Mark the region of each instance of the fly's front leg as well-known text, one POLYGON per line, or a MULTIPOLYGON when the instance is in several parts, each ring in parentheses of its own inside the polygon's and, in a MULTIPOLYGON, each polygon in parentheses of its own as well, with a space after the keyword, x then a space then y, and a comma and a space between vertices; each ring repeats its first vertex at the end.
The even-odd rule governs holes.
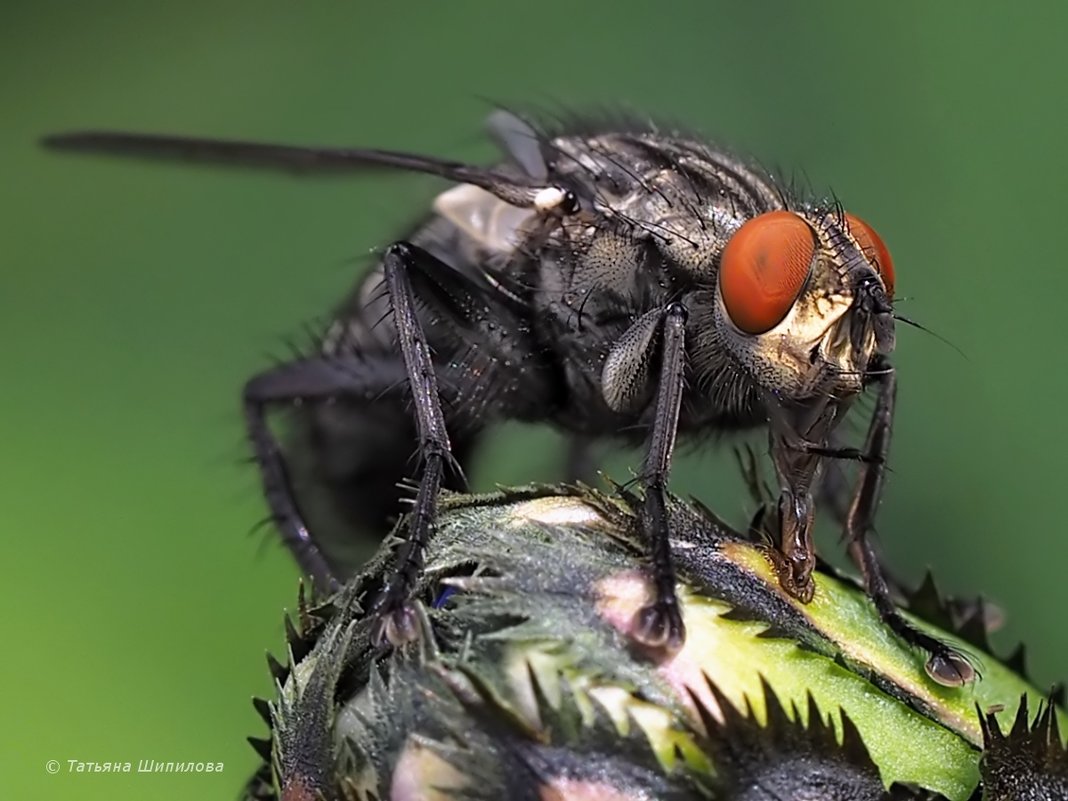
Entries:
POLYGON ((676 435, 684 384, 685 357, 684 338, 687 313, 682 304, 669 305, 663 314, 660 356, 660 369, 654 417, 641 477, 644 490, 643 525, 648 540, 653 569, 654 601, 640 610, 636 637, 646 646, 665 649, 672 652, 680 649, 685 640, 685 629, 675 590, 675 572, 670 549, 670 534, 666 506, 667 485, 676 435))
MULTIPOLYGON (((812 600, 815 586, 811 576, 816 562, 812 533, 815 507, 811 488, 819 481, 823 456, 797 446, 788 435, 777 431, 772 425, 770 450, 781 485, 777 514, 777 526, 771 535, 775 545, 767 550, 784 591, 806 603, 812 600)), ((817 423, 818 428, 826 427, 829 421, 825 415, 817 423)))
POLYGON ((929 676, 938 683, 948 686, 960 686, 975 679, 975 670, 963 655, 945 643, 924 633, 906 621, 897 609, 868 534, 872 527, 876 509, 880 500, 890 442, 896 392, 896 377, 891 367, 887 365, 876 373, 878 384, 878 397, 864 448, 867 458, 862 462, 857 485, 845 518, 845 534, 851 556, 862 572, 868 593, 885 623, 908 644, 924 649, 930 655, 924 667, 929 676))

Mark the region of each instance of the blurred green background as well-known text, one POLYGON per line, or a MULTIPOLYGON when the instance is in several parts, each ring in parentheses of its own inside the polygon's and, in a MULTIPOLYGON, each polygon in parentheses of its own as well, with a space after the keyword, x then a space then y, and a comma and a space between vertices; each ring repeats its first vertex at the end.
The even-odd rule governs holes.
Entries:
MULTIPOLYGON (((1068 548, 1063 510, 1067 429, 1062 345, 1068 284, 1062 233, 1068 201, 1063 43, 1068 6, 934 3, 437 3, 9 3, 0 16, 0 246, 4 277, 0 298, 4 643, 0 671, 0 771, 6 798, 233 798, 257 761, 243 736, 264 732, 247 699, 271 692, 261 653, 281 647, 281 609, 295 603, 296 573, 282 549, 248 529, 263 513, 255 473, 247 466, 237 402, 240 384, 346 291, 368 258, 422 212, 438 184, 412 176, 297 181, 278 176, 43 154, 33 143, 41 133, 90 126, 333 144, 367 144, 479 159, 493 155, 479 135, 487 101, 586 106, 617 103, 682 121, 832 189, 883 234, 895 257, 903 312, 952 340, 968 357, 906 327, 899 332, 900 412, 880 530, 892 568, 913 581, 931 564, 949 590, 988 594, 1008 611, 1002 642, 1028 641, 1037 680, 1048 684, 1068 671, 1062 612, 1068 548), (223 761, 222 775, 69 775, 66 759, 136 761, 140 759, 223 761)), ((480 485, 555 476, 558 441, 536 431, 510 430, 497 439, 476 476, 480 485)), ((749 514, 728 449, 684 457, 673 483, 738 522, 749 514)), ((614 459, 611 473, 625 476, 634 455, 614 459)))

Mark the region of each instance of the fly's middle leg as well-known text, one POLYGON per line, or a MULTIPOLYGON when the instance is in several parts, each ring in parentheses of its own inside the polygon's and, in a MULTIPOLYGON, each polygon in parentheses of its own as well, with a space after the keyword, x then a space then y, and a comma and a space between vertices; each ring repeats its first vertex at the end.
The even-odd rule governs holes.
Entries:
POLYGON ((653 602, 639 611, 636 638, 646 646, 675 652, 684 644, 686 632, 675 589, 675 572, 670 549, 670 532, 666 506, 667 486, 685 383, 685 329, 687 313, 683 305, 675 303, 667 307, 663 315, 660 354, 660 370, 652 428, 643 465, 641 480, 645 493, 642 520, 652 560, 654 592, 653 602))

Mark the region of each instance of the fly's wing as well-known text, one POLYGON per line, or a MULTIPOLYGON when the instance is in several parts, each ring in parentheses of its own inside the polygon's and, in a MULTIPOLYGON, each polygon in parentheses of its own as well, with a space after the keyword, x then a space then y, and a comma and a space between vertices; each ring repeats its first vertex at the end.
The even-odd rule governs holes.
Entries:
MULTIPOLYGON (((539 191, 546 189, 545 180, 524 172, 507 172, 432 157, 389 150, 353 148, 313 147, 182 136, 104 131, 80 131, 49 135, 41 143, 49 149, 270 169, 303 175, 330 174, 378 169, 392 169, 435 175, 457 183, 472 184, 488 191, 507 203, 524 208, 534 207, 539 191)), ((516 159, 524 170, 534 163, 529 156, 529 148, 520 148, 523 158, 516 159)))

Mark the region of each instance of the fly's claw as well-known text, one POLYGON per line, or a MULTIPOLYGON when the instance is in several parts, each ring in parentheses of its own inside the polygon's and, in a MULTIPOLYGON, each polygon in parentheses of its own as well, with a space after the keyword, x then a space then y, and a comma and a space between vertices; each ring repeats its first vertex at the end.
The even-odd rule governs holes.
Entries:
POLYGON ((686 630, 677 600, 660 599, 639 609, 635 616, 632 632, 632 636, 643 648, 673 656, 683 647, 686 637, 686 630))
POLYGON ((960 687, 973 682, 978 675, 976 669, 963 654, 945 645, 933 650, 925 664, 925 671, 931 679, 942 686, 951 687, 960 687))
POLYGON ((370 609, 371 623, 371 640, 375 645, 384 646, 399 647, 419 639, 420 633, 419 617, 412 601, 400 594, 394 586, 388 586, 379 596, 370 609))
POLYGON ((805 562, 800 562, 785 555, 782 551, 772 544, 766 542, 761 546, 767 559, 772 566, 781 589, 789 595, 804 604, 811 603, 815 593, 815 583, 812 577, 812 567, 805 562))

